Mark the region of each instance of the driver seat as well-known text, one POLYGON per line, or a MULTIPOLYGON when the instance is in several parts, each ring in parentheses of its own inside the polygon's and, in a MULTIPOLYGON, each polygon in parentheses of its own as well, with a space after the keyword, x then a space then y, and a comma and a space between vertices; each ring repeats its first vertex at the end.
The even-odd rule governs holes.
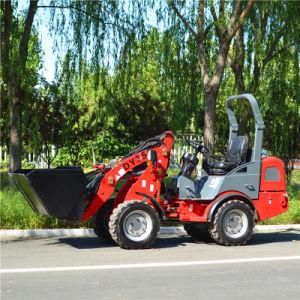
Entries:
POLYGON ((248 136, 236 136, 231 138, 228 145, 226 152, 222 160, 217 161, 205 160, 203 164, 205 165, 203 167, 209 175, 223 175, 227 173, 238 166, 246 162, 246 159, 248 147, 248 136))

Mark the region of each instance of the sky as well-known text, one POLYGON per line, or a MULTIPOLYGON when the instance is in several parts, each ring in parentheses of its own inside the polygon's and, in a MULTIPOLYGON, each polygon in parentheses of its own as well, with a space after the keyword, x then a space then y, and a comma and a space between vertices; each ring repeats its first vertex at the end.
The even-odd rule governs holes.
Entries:
MULTIPOLYGON (((50 82, 54 80, 55 70, 55 66, 57 59, 57 55, 53 49, 54 41, 50 34, 49 29, 50 16, 49 9, 39 8, 35 16, 33 25, 38 29, 39 39, 41 43, 41 47, 43 52, 43 60, 44 62, 42 68, 39 73, 48 81, 50 82)), ((27 10, 29 6, 29 0, 19 0, 17 3, 17 12, 24 15, 24 10, 27 10)), ((39 6, 42 2, 42 4, 47 5, 48 0, 39 2, 39 6)))
POLYGON ((55 53, 54 52, 53 48, 54 42, 49 32, 48 26, 47 25, 49 20, 49 16, 46 12, 45 14, 46 9, 41 9, 38 13, 37 17, 41 18, 41 22, 39 28, 39 37, 41 42, 41 46, 44 54, 43 57, 43 61, 44 61, 42 69, 40 71, 40 75, 41 75, 49 82, 53 81, 54 80, 55 70, 55 66, 57 59, 57 54, 55 53))
MULTIPOLYGON (((60 49, 59 54, 54 49, 54 44, 55 42, 53 36, 51 36, 49 29, 49 25, 54 20, 51 20, 50 12, 50 8, 38 8, 34 21, 34 25, 37 29, 39 35, 39 39, 41 43, 43 62, 41 70, 39 72, 41 76, 42 76, 49 82, 53 81, 55 76, 55 67, 58 59, 63 57, 67 51, 60 49)), ((20 0, 16 3, 18 4, 17 11, 23 15, 24 15, 24 10, 27 11, 29 4, 29 0, 20 0)), ((148 25, 156 25, 156 15, 154 10, 148 11, 148 25)), ((49 5, 50 0, 40 0, 38 5, 49 5)))

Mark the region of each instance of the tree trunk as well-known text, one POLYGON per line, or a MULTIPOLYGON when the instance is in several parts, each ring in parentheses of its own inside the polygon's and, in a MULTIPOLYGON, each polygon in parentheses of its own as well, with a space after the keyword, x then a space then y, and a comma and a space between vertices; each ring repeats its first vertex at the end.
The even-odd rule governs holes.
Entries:
POLYGON ((13 96, 13 101, 11 111, 10 120, 11 118, 10 134, 10 138, 9 153, 10 157, 9 164, 9 171, 11 172, 21 168, 21 133, 22 132, 21 127, 22 105, 21 94, 20 89, 17 93, 16 91, 14 98, 13 96))
POLYGON ((216 112, 216 102, 218 94, 218 90, 219 90, 218 86, 210 86, 210 85, 205 89, 204 96, 204 143, 208 148, 211 154, 212 153, 214 152, 215 138, 215 134, 216 112))
POLYGON ((9 112, 9 105, 11 97, 10 93, 9 84, 8 84, 10 76, 10 52, 11 48, 10 43, 11 28, 12 26, 13 10, 11 1, 1 1, 0 5, 2 17, 1 20, 1 49, 0 54, 1 60, 0 67, 1 75, 2 79, 5 84, 1 86, 0 105, 1 117, 3 116, 4 123, 2 124, 0 129, 2 134, 1 139, 1 143, 5 143, 9 150, 9 126, 6 125, 9 124, 10 116, 8 116, 6 112, 9 112))
POLYGON ((9 77, 9 69, 10 65, 9 64, 10 44, 11 26, 13 14, 13 10, 12 6, 11 1, 1 1, 1 9, 3 16, 2 20, 1 21, 2 28, 1 29, 1 74, 4 81, 5 82, 7 82, 9 77))
MULTIPOLYGON (((236 33, 235 50, 235 55, 234 59, 231 64, 231 67, 234 74, 237 91, 238 94, 242 94, 246 92, 246 88, 243 74, 244 70, 245 54, 244 36, 243 27, 240 27, 236 33)), ((239 121, 238 119, 239 125, 239 134, 248 134, 249 132, 248 120, 252 117, 249 113, 249 108, 248 103, 244 102, 240 102, 241 117, 239 121)))
POLYGON ((204 88, 204 142, 211 152, 213 152, 215 140, 214 140, 216 112, 216 101, 221 82, 223 75, 229 49, 232 39, 240 27, 251 10, 255 0, 248 0, 243 10, 241 7, 241 1, 234 1, 232 8, 232 12, 228 23, 226 22, 225 11, 225 4, 222 0, 219 5, 219 16, 215 13, 214 1, 210 2, 210 4, 203 0, 198 0, 198 8, 197 33, 185 17, 178 9, 174 3, 174 1, 169 1, 169 4, 175 13, 183 23, 185 27, 195 39, 197 45, 198 63, 200 68, 201 78, 204 88), (210 72, 209 63, 210 58, 207 40, 210 38, 208 34, 211 27, 215 27, 219 43, 219 47, 215 63, 215 68, 212 73, 210 72), (205 17, 206 13, 205 8, 205 3, 207 3, 210 9, 213 20, 213 22, 205 27, 205 17))
POLYGON ((20 168, 21 168, 22 128, 22 117, 23 101, 24 95, 22 87, 22 78, 26 65, 28 54, 28 48, 31 31, 34 18, 37 8, 37 4, 38 0, 33 0, 35 1, 30 1, 30 3, 21 38, 19 47, 18 60, 17 68, 15 67, 11 75, 9 86, 10 90, 10 94, 12 102, 11 109, 10 131, 9 154, 10 154, 9 161, 9 171, 12 172, 20 168))
POLYGON ((243 38, 244 38, 243 27, 239 28, 236 34, 235 50, 236 52, 235 58, 231 65, 235 78, 236 87, 237 87, 238 94, 242 94, 246 91, 244 79, 243 75, 244 65, 245 56, 244 51, 245 48, 243 38))
MULTIPOLYGON (((230 44, 230 39, 225 38, 220 41, 220 46, 216 60, 216 65, 214 73, 209 81, 205 85, 205 80, 202 74, 202 80, 204 83, 204 142, 210 151, 210 153, 214 153, 215 142, 216 112, 216 104, 220 86, 221 82, 223 76, 230 44)), ((201 60, 199 59, 199 64, 201 64, 201 60)), ((200 59, 201 54, 199 52, 199 57, 200 59)))

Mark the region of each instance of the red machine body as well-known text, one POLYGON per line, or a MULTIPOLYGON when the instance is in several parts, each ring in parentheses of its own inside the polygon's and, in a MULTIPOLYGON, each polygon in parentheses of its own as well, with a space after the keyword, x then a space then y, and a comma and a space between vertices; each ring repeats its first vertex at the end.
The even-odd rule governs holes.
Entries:
POLYGON ((259 198, 257 201, 253 201, 257 212, 258 220, 261 221, 277 215, 282 213, 288 210, 288 195, 286 189, 286 179, 284 167, 283 163, 279 158, 270 156, 272 157, 266 157, 262 159, 262 163, 260 183, 260 187, 259 198), (270 174, 274 174, 271 176, 270 174))
POLYGON ((150 247, 154 242, 159 231, 160 219, 165 220, 177 219, 182 222, 187 233, 194 239, 211 238, 221 245, 245 245, 252 233, 255 221, 261 221, 285 212, 288 208, 288 196, 286 190, 286 181, 283 161, 275 157, 262 157, 263 133, 265 126, 255 98, 249 94, 228 97, 226 108, 230 124, 228 146, 223 158, 216 160, 203 143, 196 140, 189 143, 194 150, 193 154, 186 151, 182 157, 178 176, 173 176, 172 186, 166 186, 165 179, 175 138, 172 132, 168 131, 142 142, 128 154, 116 163, 94 165, 94 171, 85 175, 79 167, 63 167, 50 170, 19 170, 11 174, 23 194, 33 209, 37 212, 65 220, 78 221, 93 220, 93 229, 98 236, 107 240, 113 240, 123 248, 137 249, 150 247), (239 135, 238 124, 232 106, 232 101, 246 99, 251 105, 255 121, 254 141, 251 146, 247 135, 239 135), (199 162, 197 154, 203 153, 202 169, 197 169, 199 162), (193 176, 197 170, 197 177, 193 176))
POLYGON ((105 175, 94 198, 88 206, 82 216, 81 221, 87 221, 92 217, 100 210, 102 205, 115 194, 114 206, 117 207, 120 203, 131 200, 146 201, 163 215, 165 219, 177 219, 184 222, 209 222, 214 210, 223 202, 235 198, 241 199, 250 204, 255 209, 258 222, 287 211, 288 207, 288 196, 286 190, 286 181, 283 161, 275 157, 268 157, 262 158, 259 199, 250 199, 245 195, 238 191, 227 191, 220 194, 212 201, 179 200, 176 195, 172 198, 164 198, 162 194, 162 184, 168 168, 171 150, 174 142, 174 135, 170 132, 165 132, 165 138, 160 146, 152 148, 157 154, 158 160, 155 166, 147 159, 148 150, 144 150, 136 153, 122 160, 112 169, 104 171, 105 175), (137 175, 133 170, 139 166, 147 164, 141 175, 137 175), (127 177, 126 181, 123 185, 120 190, 116 191, 119 182, 123 177, 127 177))

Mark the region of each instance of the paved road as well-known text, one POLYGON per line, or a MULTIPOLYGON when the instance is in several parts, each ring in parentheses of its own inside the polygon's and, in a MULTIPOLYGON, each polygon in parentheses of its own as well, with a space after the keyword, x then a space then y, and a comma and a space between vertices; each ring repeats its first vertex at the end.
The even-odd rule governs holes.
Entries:
POLYGON ((211 243, 197 243, 187 236, 165 236, 160 238, 153 249, 145 250, 124 250, 107 243, 102 243, 95 238, 52 238, 13 240, 6 239, 1 241, 1 299, 123 299, 260 299, 290 299, 300 299, 300 232, 283 232, 279 233, 256 233, 246 247, 224 247, 211 243))

